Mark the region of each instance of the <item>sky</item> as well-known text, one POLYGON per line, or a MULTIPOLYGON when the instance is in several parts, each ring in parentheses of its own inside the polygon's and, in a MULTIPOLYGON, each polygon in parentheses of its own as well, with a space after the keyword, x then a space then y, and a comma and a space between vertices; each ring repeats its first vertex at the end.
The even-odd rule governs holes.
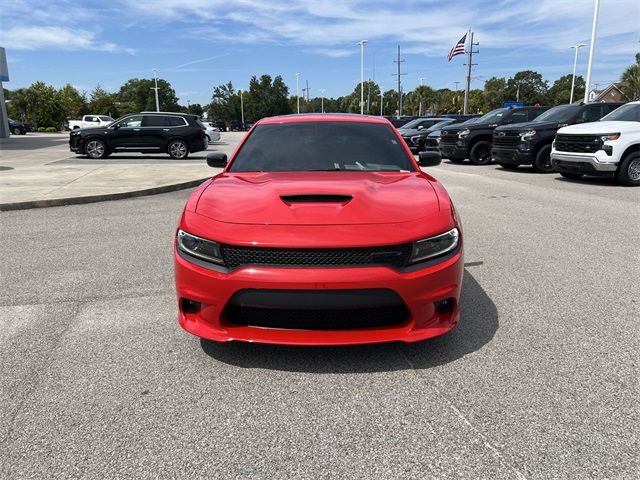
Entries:
MULTIPOLYGON (((435 88, 464 88, 464 55, 447 62, 447 52, 471 27, 480 53, 474 57, 473 88, 482 88, 485 80, 494 76, 507 77, 522 69, 538 70, 550 82, 573 70, 573 45, 590 42, 595 0, 412 0, 392 1, 370 0, 194 0, 136 0, 66 1, 3 0, 0 9, 0 46, 6 47, 10 79, 4 86, 12 90, 41 80, 58 87, 68 83, 88 92, 97 85, 114 92, 130 78, 152 77, 152 68, 158 68, 158 76, 169 81, 183 103, 210 103, 214 86, 231 81, 236 88, 247 89, 251 75, 281 75, 294 96, 296 91, 296 73, 300 73, 300 91, 308 81, 310 97, 321 96, 321 88, 329 98, 351 93, 360 79, 360 48, 356 42, 367 39, 364 50, 365 78, 372 78, 386 90, 396 87, 396 46, 401 45, 403 91, 410 91, 422 82, 435 88)), ((592 82, 602 86, 617 80, 625 67, 633 62, 635 53, 640 50, 640 0, 601 0, 592 82)), ((577 73, 586 76, 588 46, 580 50, 577 73)))

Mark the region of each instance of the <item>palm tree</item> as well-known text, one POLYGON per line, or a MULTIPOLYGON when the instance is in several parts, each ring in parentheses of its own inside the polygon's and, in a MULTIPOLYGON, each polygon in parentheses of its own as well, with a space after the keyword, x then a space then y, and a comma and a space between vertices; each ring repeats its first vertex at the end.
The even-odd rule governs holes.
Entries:
POLYGON ((636 63, 628 66, 622 74, 620 80, 620 87, 622 91, 629 100, 640 100, 640 52, 636 54, 636 63))

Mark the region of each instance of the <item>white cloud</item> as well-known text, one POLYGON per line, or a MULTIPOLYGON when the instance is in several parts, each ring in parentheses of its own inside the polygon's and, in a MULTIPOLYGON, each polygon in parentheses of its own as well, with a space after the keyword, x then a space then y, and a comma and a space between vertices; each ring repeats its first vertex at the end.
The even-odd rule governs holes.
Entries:
POLYGON ((47 49, 82 50, 88 49, 112 52, 118 47, 115 43, 97 41, 93 32, 65 27, 53 26, 31 26, 17 25, 5 30, 0 33, 0 44, 4 45, 6 49, 24 50, 47 49))

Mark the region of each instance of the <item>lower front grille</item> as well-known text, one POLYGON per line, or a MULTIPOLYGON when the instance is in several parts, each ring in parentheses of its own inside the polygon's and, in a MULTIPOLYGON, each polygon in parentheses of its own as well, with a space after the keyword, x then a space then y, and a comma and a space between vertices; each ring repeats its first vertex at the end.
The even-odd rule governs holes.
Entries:
POLYGON ((493 147, 499 147, 516 148, 521 142, 521 138, 519 133, 515 132, 511 132, 507 133, 503 132, 495 132, 493 136, 493 147))
POLYGON ((251 307, 238 305, 228 305, 225 316, 227 321, 237 325, 284 329, 303 330, 340 330, 374 328, 397 326, 404 324, 409 318, 408 309, 403 305, 377 307, 373 308, 313 309, 295 309, 251 307))

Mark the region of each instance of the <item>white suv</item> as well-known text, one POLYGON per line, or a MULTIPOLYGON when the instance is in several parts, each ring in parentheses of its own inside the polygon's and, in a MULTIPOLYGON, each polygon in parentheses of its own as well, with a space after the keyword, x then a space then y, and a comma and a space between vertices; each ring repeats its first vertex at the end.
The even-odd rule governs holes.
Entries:
POLYGON ((555 168, 564 178, 575 179, 587 175, 615 177, 619 184, 630 186, 640 186, 640 101, 625 104, 596 122, 574 125, 562 128, 557 132, 550 156, 555 168))

